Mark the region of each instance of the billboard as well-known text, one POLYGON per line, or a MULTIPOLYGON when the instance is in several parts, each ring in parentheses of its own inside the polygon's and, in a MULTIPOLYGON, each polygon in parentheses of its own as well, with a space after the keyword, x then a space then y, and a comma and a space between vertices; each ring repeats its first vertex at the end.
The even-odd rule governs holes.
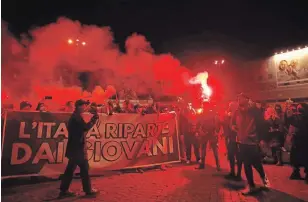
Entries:
POLYGON ((300 85, 304 84, 308 84, 308 47, 305 48, 296 50, 284 53, 278 54, 276 54, 273 58, 273 62, 270 64, 275 67, 274 68, 276 71, 277 85, 278 87, 287 86, 300 85))

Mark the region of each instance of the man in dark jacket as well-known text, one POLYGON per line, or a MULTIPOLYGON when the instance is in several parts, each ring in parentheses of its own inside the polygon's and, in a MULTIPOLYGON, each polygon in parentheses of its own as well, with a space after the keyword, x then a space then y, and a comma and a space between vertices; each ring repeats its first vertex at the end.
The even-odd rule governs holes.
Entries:
POLYGON ((197 130, 197 126, 196 115, 195 111, 191 106, 189 104, 187 108, 183 110, 180 121, 181 131, 184 136, 184 139, 186 151, 186 163, 189 164, 191 163, 191 154, 192 146, 193 146, 196 159, 197 163, 200 160, 199 145, 196 135, 198 131, 197 130))
POLYGON ((208 142, 213 152, 214 156, 217 170, 220 171, 220 165, 218 153, 218 138, 221 126, 219 121, 218 116, 214 111, 207 109, 205 109, 200 119, 198 126, 198 132, 199 130, 198 137, 199 143, 201 146, 201 160, 199 163, 199 167, 196 169, 204 169, 205 167, 205 163, 206 153, 208 142))
POLYGON ((88 195, 95 195, 99 192, 96 190, 91 188, 91 185, 89 173, 89 167, 87 155, 86 139, 85 135, 94 125, 99 118, 97 113, 93 115, 90 121, 87 123, 84 121, 81 114, 85 111, 89 103, 83 100, 77 100, 75 103, 75 110, 72 115, 68 122, 68 141, 65 155, 69 160, 64 174, 61 182, 59 198, 66 197, 75 196, 75 194, 69 191, 69 187, 71 183, 73 176, 75 170, 77 166, 80 168, 80 173, 82 181, 83 191, 88 195))
POLYGON ((240 155, 244 163, 244 168, 246 177, 249 185, 248 189, 243 192, 243 194, 251 194, 259 190, 256 188, 253 177, 253 173, 252 166, 256 169, 260 176, 263 182, 264 188, 269 188, 270 185, 265 173, 261 160, 261 152, 259 144, 260 138, 260 132, 263 125, 264 127, 264 120, 258 111, 257 107, 249 107, 249 98, 243 94, 239 94, 238 99, 239 109, 235 113, 232 119, 232 130, 237 133, 237 138, 239 145, 240 155))

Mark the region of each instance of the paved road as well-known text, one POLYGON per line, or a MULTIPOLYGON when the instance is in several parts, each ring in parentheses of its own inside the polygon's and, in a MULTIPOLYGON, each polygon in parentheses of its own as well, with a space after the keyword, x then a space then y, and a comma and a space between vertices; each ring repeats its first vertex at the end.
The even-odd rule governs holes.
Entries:
MULTIPOLYGON (((180 166, 176 165, 166 171, 155 170, 151 170, 144 173, 115 174, 107 177, 101 177, 93 178, 93 186, 101 190, 101 194, 97 198, 93 199, 83 198, 82 196, 70 199, 58 200, 59 201, 89 201, 124 202, 130 201, 135 202, 154 202, 158 201, 175 202, 217 202, 232 201, 236 202, 241 201, 264 201, 285 202, 308 201, 308 186, 302 181, 291 181, 287 179, 292 169, 288 166, 278 167, 271 165, 266 165, 266 171, 272 185, 272 189, 267 192, 261 192, 257 195, 248 197, 242 196, 240 189, 244 187, 244 182, 231 182, 224 179, 223 175, 227 173, 227 163, 225 159, 222 162, 223 171, 217 172, 212 166, 214 164, 210 157, 208 164, 205 170, 195 170, 193 165, 185 166, 180 166)), ((2 201, 7 202, 11 201, 16 202, 54 201, 58 193, 59 181, 47 182, 38 184, 18 186, 7 188, 2 188, 2 201)), ((71 189, 82 194, 81 183, 77 178, 72 184, 71 189)), ((255 178, 260 184, 259 176, 255 173, 255 178)))

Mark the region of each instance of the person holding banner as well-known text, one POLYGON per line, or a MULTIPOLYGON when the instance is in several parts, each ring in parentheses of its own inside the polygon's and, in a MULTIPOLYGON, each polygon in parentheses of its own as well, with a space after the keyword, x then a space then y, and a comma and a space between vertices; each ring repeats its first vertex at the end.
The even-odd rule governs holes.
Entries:
POLYGON ((72 115, 68 122, 68 140, 66 152, 65 156, 69 159, 66 169, 61 181, 59 198, 71 197, 75 196, 75 193, 69 191, 69 187, 72 181, 74 172, 77 166, 80 168, 80 173, 82 181, 83 190, 87 196, 95 196, 99 192, 96 190, 91 188, 90 176, 89 175, 89 166, 87 154, 86 140, 85 137, 86 132, 92 128, 99 118, 97 112, 96 112, 88 123, 84 121, 81 114, 86 111, 89 102, 82 100, 77 100, 75 103, 75 110, 72 115))

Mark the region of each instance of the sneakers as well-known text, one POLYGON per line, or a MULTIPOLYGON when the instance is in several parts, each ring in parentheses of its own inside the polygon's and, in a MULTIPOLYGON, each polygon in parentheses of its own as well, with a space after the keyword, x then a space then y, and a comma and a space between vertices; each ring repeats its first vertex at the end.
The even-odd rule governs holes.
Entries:
POLYGON ((270 187, 270 183, 267 177, 263 178, 265 179, 262 179, 263 184, 263 188, 269 189, 270 187))
POLYGON ((259 189, 258 188, 254 186, 252 187, 249 186, 241 192, 243 193, 241 194, 246 195, 251 195, 259 191, 259 189))
POLYGON ((86 192, 86 196, 90 196, 89 197, 93 196, 97 196, 99 193, 99 191, 95 189, 93 189, 89 192, 86 192))
POLYGON ((69 191, 63 192, 61 191, 59 194, 58 199, 66 198, 70 197, 74 197, 77 195, 73 192, 69 191))

